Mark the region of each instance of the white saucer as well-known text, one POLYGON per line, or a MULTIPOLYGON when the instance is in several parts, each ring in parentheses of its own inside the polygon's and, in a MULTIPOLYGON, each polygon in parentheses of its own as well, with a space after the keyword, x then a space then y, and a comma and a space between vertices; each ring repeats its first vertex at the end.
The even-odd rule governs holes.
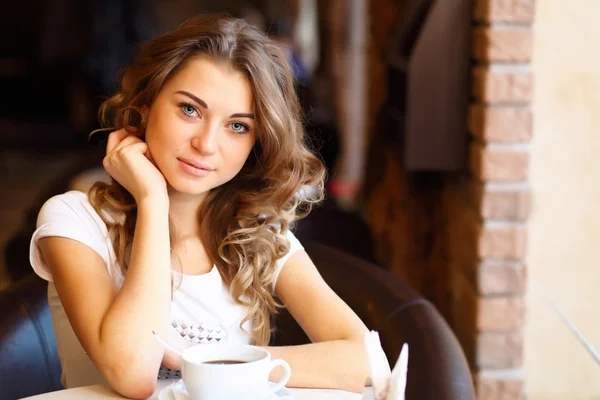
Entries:
MULTIPOLYGON (((183 380, 180 380, 166 387, 160 391, 158 396, 158 400, 178 400, 182 397, 187 398, 187 392, 183 380), (179 392, 177 398, 172 392, 173 388, 179 392)), ((283 387, 275 393, 264 398, 261 400, 292 400, 294 397, 293 393, 289 388, 283 387)), ((269 382, 269 386, 273 387, 276 383, 269 382)))

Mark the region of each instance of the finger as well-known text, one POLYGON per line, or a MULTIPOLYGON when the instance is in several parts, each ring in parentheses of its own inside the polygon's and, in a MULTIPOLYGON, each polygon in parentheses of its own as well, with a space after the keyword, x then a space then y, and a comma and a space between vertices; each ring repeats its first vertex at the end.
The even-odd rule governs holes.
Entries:
MULTIPOLYGON (((139 142, 130 143, 124 146, 118 148, 115 150, 118 150, 125 147, 128 153, 130 151, 138 153, 142 155, 146 155, 148 147, 146 143, 141 141, 137 141, 139 142)), ((128 139, 127 137, 124 141, 128 139)))
MULTIPOLYGON (((107 154, 102 161, 102 163, 107 171, 113 166, 118 165, 125 159, 131 161, 131 156, 135 157, 138 155, 145 157, 148 150, 148 146, 145 142, 139 141, 138 142, 129 144, 125 146, 117 147, 111 154, 107 154)), ((120 142, 128 140, 126 138, 120 142)))
POLYGON ((129 133, 124 129, 119 129, 121 130, 114 131, 109 134, 107 144, 106 150, 106 154, 110 154, 115 148, 129 133))
POLYGON ((112 154, 106 156, 103 161, 104 168, 108 171, 111 167, 119 164, 123 159, 131 161, 131 157, 137 154, 144 156, 147 150, 147 143, 139 141, 141 142, 130 144, 121 148, 115 149, 112 154), (118 151, 121 149, 121 152, 118 151))
POLYGON ((113 152, 119 151, 121 149, 130 146, 134 144, 140 144, 138 143, 146 144, 137 137, 133 135, 129 135, 119 142, 113 150, 113 152))

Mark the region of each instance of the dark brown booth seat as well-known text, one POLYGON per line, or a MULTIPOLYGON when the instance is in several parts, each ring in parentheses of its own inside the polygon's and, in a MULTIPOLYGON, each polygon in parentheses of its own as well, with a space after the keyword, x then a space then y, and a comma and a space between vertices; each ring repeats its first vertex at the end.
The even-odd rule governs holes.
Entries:
MULTIPOLYGON (((321 244, 305 241, 304 246, 324 278, 331 286, 359 315, 369 328, 380 332, 383 347, 391 363, 395 363, 403 342, 409 343, 410 355, 407 390, 407 399, 466 400, 475 398, 470 371, 460 346, 445 322, 433 306, 412 289, 380 267, 321 244)), ((46 283, 36 276, 30 274, 13 287, 9 292, 0 294, 0 308, 2 312, 0 319, 0 399, 14 399, 54 390, 60 389, 60 367, 51 319, 46 298, 46 283)), ((272 343, 279 345, 308 343, 304 333, 288 313, 284 312, 276 317, 277 330, 272 343)))

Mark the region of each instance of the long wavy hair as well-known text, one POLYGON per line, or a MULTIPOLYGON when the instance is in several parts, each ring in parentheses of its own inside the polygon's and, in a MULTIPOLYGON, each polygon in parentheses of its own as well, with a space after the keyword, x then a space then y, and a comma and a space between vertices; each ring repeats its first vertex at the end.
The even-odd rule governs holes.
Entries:
MULTIPOLYGON (((281 305, 273 298, 275 262, 289 251, 290 245, 285 235, 295 221, 308 213, 312 205, 322 200, 325 170, 320 160, 310 151, 303 128, 301 110, 295 89, 290 66, 277 46, 259 30, 245 21, 220 15, 203 15, 189 20, 174 31, 155 38, 142 45, 139 57, 121 71, 121 85, 119 91, 100 106, 99 117, 104 129, 124 129, 143 137, 146 123, 140 110, 151 105, 167 79, 177 72, 190 57, 202 54, 224 62, 247 77, 253 90, 257 139, 248 159, 237 176, 225 184, 210 191, 198 211, 202 243, 237 303, 248 307, 248 314, 239 326, 251 320, 250 342, 259 345, 268 345, 271 333, 271 317, 281 305)), ((89 192, 90 202, 107 225, 121 270, 126 275, 129 260, 127 254, 133 239, 137 212, 135 200, 117 181, 109 183, 97 182, 89 192), (109 216, 114 212, 123 217, 116 219, 109 216)), ((172 259, 176 230, 171 223, 170 230, 172 259)))

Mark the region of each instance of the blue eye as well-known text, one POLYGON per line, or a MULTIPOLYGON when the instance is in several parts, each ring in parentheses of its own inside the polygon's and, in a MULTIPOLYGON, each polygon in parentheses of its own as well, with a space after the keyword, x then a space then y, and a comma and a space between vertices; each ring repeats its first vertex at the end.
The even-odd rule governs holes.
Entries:
POLYGON ((195 116, 193 115, 197 112, 196 109, 192 105, 188 104, 183 104, 182 106, 182 110, 184 113, 185 114, 189 116, 195 116))
POLYGON ((236 133, 244 133, 248 131, 249 129, 247 125, 237 122, 235 122, 231 124, 231 129, 236 133))

